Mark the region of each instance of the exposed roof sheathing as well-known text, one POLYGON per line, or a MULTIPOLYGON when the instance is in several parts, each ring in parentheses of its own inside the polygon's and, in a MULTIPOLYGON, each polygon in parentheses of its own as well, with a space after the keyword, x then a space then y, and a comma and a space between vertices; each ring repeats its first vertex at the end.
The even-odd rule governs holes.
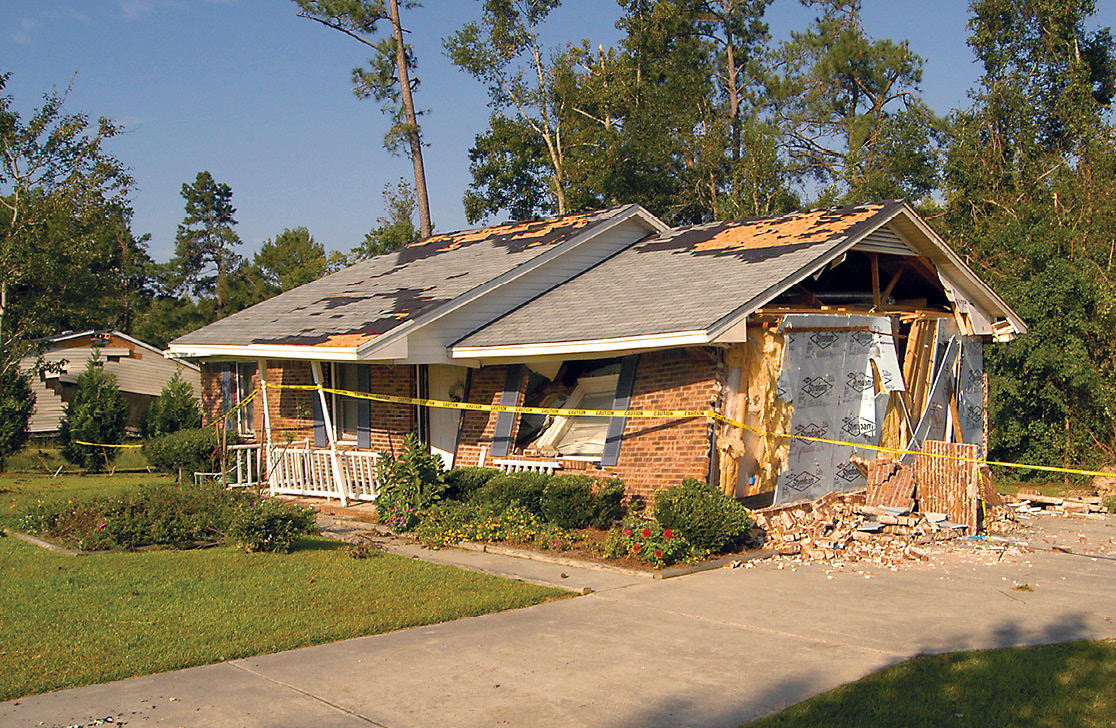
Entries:
POLYGON ((707 330, 748 304, 774 295, 840 247, 886 221, 904 205, 895 201, 677 228, 635 244, 562 285, 547 292, 457 342, 454 347, 496 347, 619 338, 707 330))
POLYGON ((270 299, 175 340, 171 345, 234 346, 261 345, 288 345, 334 347, 357 347, 411 320, 432 311, 467 292, 502 275, 619 213, 624 207, 600 211, 566 215, 546 219, 436 235, 387 254, 363 261, 333 274, 270 299))

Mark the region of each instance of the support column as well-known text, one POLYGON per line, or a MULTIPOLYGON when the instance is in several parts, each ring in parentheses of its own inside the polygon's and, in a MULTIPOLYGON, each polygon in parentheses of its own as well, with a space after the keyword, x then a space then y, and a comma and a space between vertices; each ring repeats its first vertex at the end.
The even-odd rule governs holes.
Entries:
MULTIPOLYGON (((267 374, 267 362, 264 358, 257 360, 257 366, 261 389, 260 396, 262 397, 265 435, 264 454, 261 460, 262 466, 266 468, 266 472, 270 496, 275 497, 275 480, 270 458, 272 451, 272 433, 268 397, 267 374)), ((261 475, 257 472, 257 478, 261 475)))
POLYGON ((332 470, 342 505, 347 507, 347 488, 343 478, 337 451, 335 434, 323 386, 323 379, 321 362, 312 360, 311 365, 314 381, 320 401, 325 431, 329 445, 332 470))

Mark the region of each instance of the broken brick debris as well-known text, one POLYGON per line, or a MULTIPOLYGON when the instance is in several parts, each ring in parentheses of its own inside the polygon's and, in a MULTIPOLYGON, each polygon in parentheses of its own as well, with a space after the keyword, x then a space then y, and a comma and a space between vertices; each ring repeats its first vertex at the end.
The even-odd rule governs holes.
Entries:
MULTIPOLYGON (((766 533, 765 549, 782 556, 795 556, 818 561, 870 561, 885 566, 893 566, 908 561, 922 561, 928 558, 927 546, 966 535, 969 526, 948 521, 942 513, 913 512, 910 508, 869 504, 866 489, 842 494, 831 493, 813 501, 801 502, 754 512, 757 523, 766 533)), ((986 522, 990 525, 1013 520, 1011 510, 1000 507, 989 512, 986 522)))
POLYGON ((1100 496, 1059 497, 1042 495, 1037 491, 1025 489, 1004 497, 1007 506, 1015 512, 1025 514, 1043 514, 1067 517, 1077 517, 1103 519, 1108 510, 1100 496))

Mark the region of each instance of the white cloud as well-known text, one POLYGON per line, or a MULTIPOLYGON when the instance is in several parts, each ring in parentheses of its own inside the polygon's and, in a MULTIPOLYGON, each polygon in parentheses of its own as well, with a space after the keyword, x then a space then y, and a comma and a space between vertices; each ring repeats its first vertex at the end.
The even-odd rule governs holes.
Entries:
POLYGON ((15 43, 22 45, 30 45, 31 39, 27 33, 21 31, 10 33, 10 36, 15 43))

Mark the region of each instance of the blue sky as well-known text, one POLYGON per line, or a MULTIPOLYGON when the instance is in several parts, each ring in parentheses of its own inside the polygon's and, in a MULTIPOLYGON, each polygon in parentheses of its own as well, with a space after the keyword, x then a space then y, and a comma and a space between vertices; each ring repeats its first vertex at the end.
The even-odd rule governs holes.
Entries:
MULTIPOLYGON (((182 185, 204 169, 231 186, 245 255, 287 227, 304 226, 328 249, 349 250, 383 215, 381 188, 411 174, 410 160, 392 156, 381 147, 387 122, 375 101, 357 99, 351 92, 350 70, 368 58, 363 45, 296 15, 294 2, 231 0, 0 0, 6 27, 0 36, 0 70, 12 73, 7 90, 25 117, 41 100, 42 92, 72 84, 66 109, 114 119, 128 130, 112 141, 110 151, 130 167, 135 178, 133 232, 151 235, 150 252, 157 261, 170 258, 177 225, 183 217, 182 185)), ((469 180, 467 154, 475 136, 486 128, 489 111, 484 87, 448 63, 440 41, 479 13, 479 4, 470 0, 426 0, 424 6, 406 12, 403 19, 417 54, 421 84, 415 103, 429 110, 423 120, 426 165, 433 220, 438 232, 466 227, 461 199, 469 180)), ((967 3, 959 1, 864 0, 864 25, 873 37, 906 40, 925 60, 923 91, 928 102, 939 114, 967 104, 967 94, 980 73, 966 44, 967 3)), ((610 0, 568 0, 553 13, 543 36, 551 43, 589 41, 607 46, 618 41, 619 6, 610 0)), ((775 0, 767 16, 776 39, 808 24, 814 13, 794 0, 775 0)), ((1116 25, 1116 3, 1100 3, 1099 24, 1116 25)))

